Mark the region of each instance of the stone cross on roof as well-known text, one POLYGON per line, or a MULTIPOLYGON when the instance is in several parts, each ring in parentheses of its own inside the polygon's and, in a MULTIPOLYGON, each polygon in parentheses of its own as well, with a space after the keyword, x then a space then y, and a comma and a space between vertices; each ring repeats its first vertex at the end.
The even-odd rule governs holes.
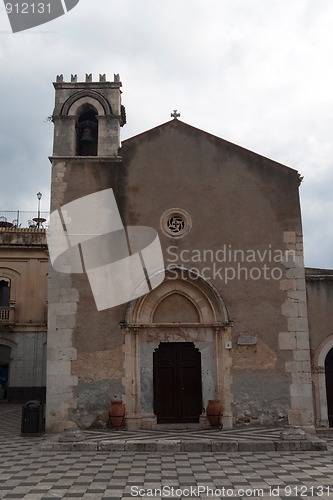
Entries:
POLYGON ((177 110, 174 110, 172 114, 171 112, 171 117, 174 117, 172 118, 177 119, 179 116, 180 118, 180 113, 177 112, 177 110))

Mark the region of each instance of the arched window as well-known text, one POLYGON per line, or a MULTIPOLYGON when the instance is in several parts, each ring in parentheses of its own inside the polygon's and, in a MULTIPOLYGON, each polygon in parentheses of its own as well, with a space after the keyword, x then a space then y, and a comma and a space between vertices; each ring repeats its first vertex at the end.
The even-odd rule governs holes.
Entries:
POLYGON ((98 127, 97 112, 91 105, 87 105, 82 107, 79 113, 77 123, 76 125, 77 129, 77 148, 76 154, 79 156, 97 156, 98 146, 98 127))
POLYGON ((0 322, 2 321, 6 322, 9 321, 10 307, 9 309, 10 289, 10 279, 6 278, 0 276, 0 322))
POLYGON ((6 278, 0 276, 0 307, 4 308, 9 307, 10 289, 10 279, 6 278))

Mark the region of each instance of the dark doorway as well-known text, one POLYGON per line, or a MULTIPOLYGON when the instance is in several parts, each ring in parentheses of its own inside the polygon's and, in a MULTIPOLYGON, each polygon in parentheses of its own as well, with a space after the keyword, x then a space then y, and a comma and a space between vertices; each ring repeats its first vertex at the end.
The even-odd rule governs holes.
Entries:
POLYGON ((0 400, 8 400, 8 390, 9 372, 9 368, 11 349, 9 346, 4 345, 0 344, 0 400))
POLYGON ((9 368, 8 364, 6 365, 0 364, 0 400, 7 400, 8 398, 8 374, 9 368))
POLYGON ((326 389, 327 399, 328 413, 329 427, 333 427, 333 347, 328 353, 325 360, 325 369, 326 389))
POLYGON ((154 376, 154 413, 156 414, 158 423, 180 423, 199 422, 199 417, 202 412, 202 390, 201 367, 201 355, 198 349, 190 342, 182 343, 161 343, 155 351, 153 356, 154 376))

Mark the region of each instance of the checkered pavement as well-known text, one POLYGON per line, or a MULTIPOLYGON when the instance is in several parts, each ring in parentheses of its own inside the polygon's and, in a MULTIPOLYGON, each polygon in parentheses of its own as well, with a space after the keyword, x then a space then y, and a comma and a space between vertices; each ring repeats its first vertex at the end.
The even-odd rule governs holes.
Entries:
MULTIPOLYGON (((41 450, 41 445, 47 437, 20 437, 20 408, 0 405, 0 447, 1 451, 0 472, 0 499, 48 500, 63 499, 120 500, 130 498, 173 498, 183 498, 192 499, 197 498, 244 499, 250 497, 257 500, 262 497, 266 500, 271 498, 299 500, 304 497, 331 500, 333 496, 333 454, 329 451, 291 453, 287 452, 199 453, 148 453, 73 451, 69 452, 47 451, 41 450)), ((246 428, 244 435, 250 431, 246 428)))

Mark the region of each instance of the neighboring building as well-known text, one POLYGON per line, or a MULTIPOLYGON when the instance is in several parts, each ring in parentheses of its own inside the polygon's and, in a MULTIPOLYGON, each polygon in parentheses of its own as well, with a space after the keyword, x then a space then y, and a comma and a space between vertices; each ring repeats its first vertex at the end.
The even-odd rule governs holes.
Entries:
MULTIPOLYGON (((61 431, 69 427, 105 426, 110 399, 122 398, 126 405, 126 421, 129 428, 151 428, 157 424, 197 422, 201 426, 207 425, 203 409, 210 399, 220 399, 224 405, 223 424, 226 429, 241 424, 290 425, 312 426, 329 424, 323 375, 325 360, 333 347, 332 318, 327 314, 328 303, 332 304, 332 272, 318 279, 316 270, 308 276, 309 320, 308 315, 299 193, 299 172, 181 122, 175 112, 171 121, 120 143, 120 128, 125 122, 125 112, 121 102, 121 84, 117 75, 112 83, 102 77, 94 83, 90 74, 83 83, 74 78, 67 84, 60 75, 55 84, 56 94, 53 118, 55 129, 52 162, 51 210, 56 211, 63 232, 77 223, 96 221, 96 227, 109 215, 111 204, 103 210, 86 205, 87 211, 72 211, 69 204, 73 201, 112 188, 124 227, 146 226, 158 232, 164 256, 165 278, 160 285, 124 304, 97 310, 98 300, 108 301, 113 291, 101 285, 98 296, 91 287, 91 267, 85 267, 85 240, 90 238, 76 232, 78 245, 65 235, 58 246, 69 253, 63 257, 63 269, 73 270, 74 260, 76 272, 62 273, 50 268, 49 295, 48 368, 46 425, 49 431, 61 431)), ((107 276, 109 248, 100 241, 90 256, 101 260, 107 276)), ((146 269, 145 284, 161 278, 164 268, 148 273, 149 262, 137 247, 136 252, 146 269)), ((123 282, 116 284, 121 295, 123 282)), ((127 245, 132 246, 127 232, 127 245)))
POLYGON ((32 399, 45 400, 46 372, 47 295, 48 257, 45 230, 41 228, 22 228, 14 227, 11 223, 1 222, 0 227, 0 378, 0 400, 5 400, 9 402, 25 402, 32 399))
POLYGON ((314 407, 316 419, 316 426, 321 427, 333 426, 333 270, 306 268, 306 283, 308 310, 313 381, 314 395, 314 407))

